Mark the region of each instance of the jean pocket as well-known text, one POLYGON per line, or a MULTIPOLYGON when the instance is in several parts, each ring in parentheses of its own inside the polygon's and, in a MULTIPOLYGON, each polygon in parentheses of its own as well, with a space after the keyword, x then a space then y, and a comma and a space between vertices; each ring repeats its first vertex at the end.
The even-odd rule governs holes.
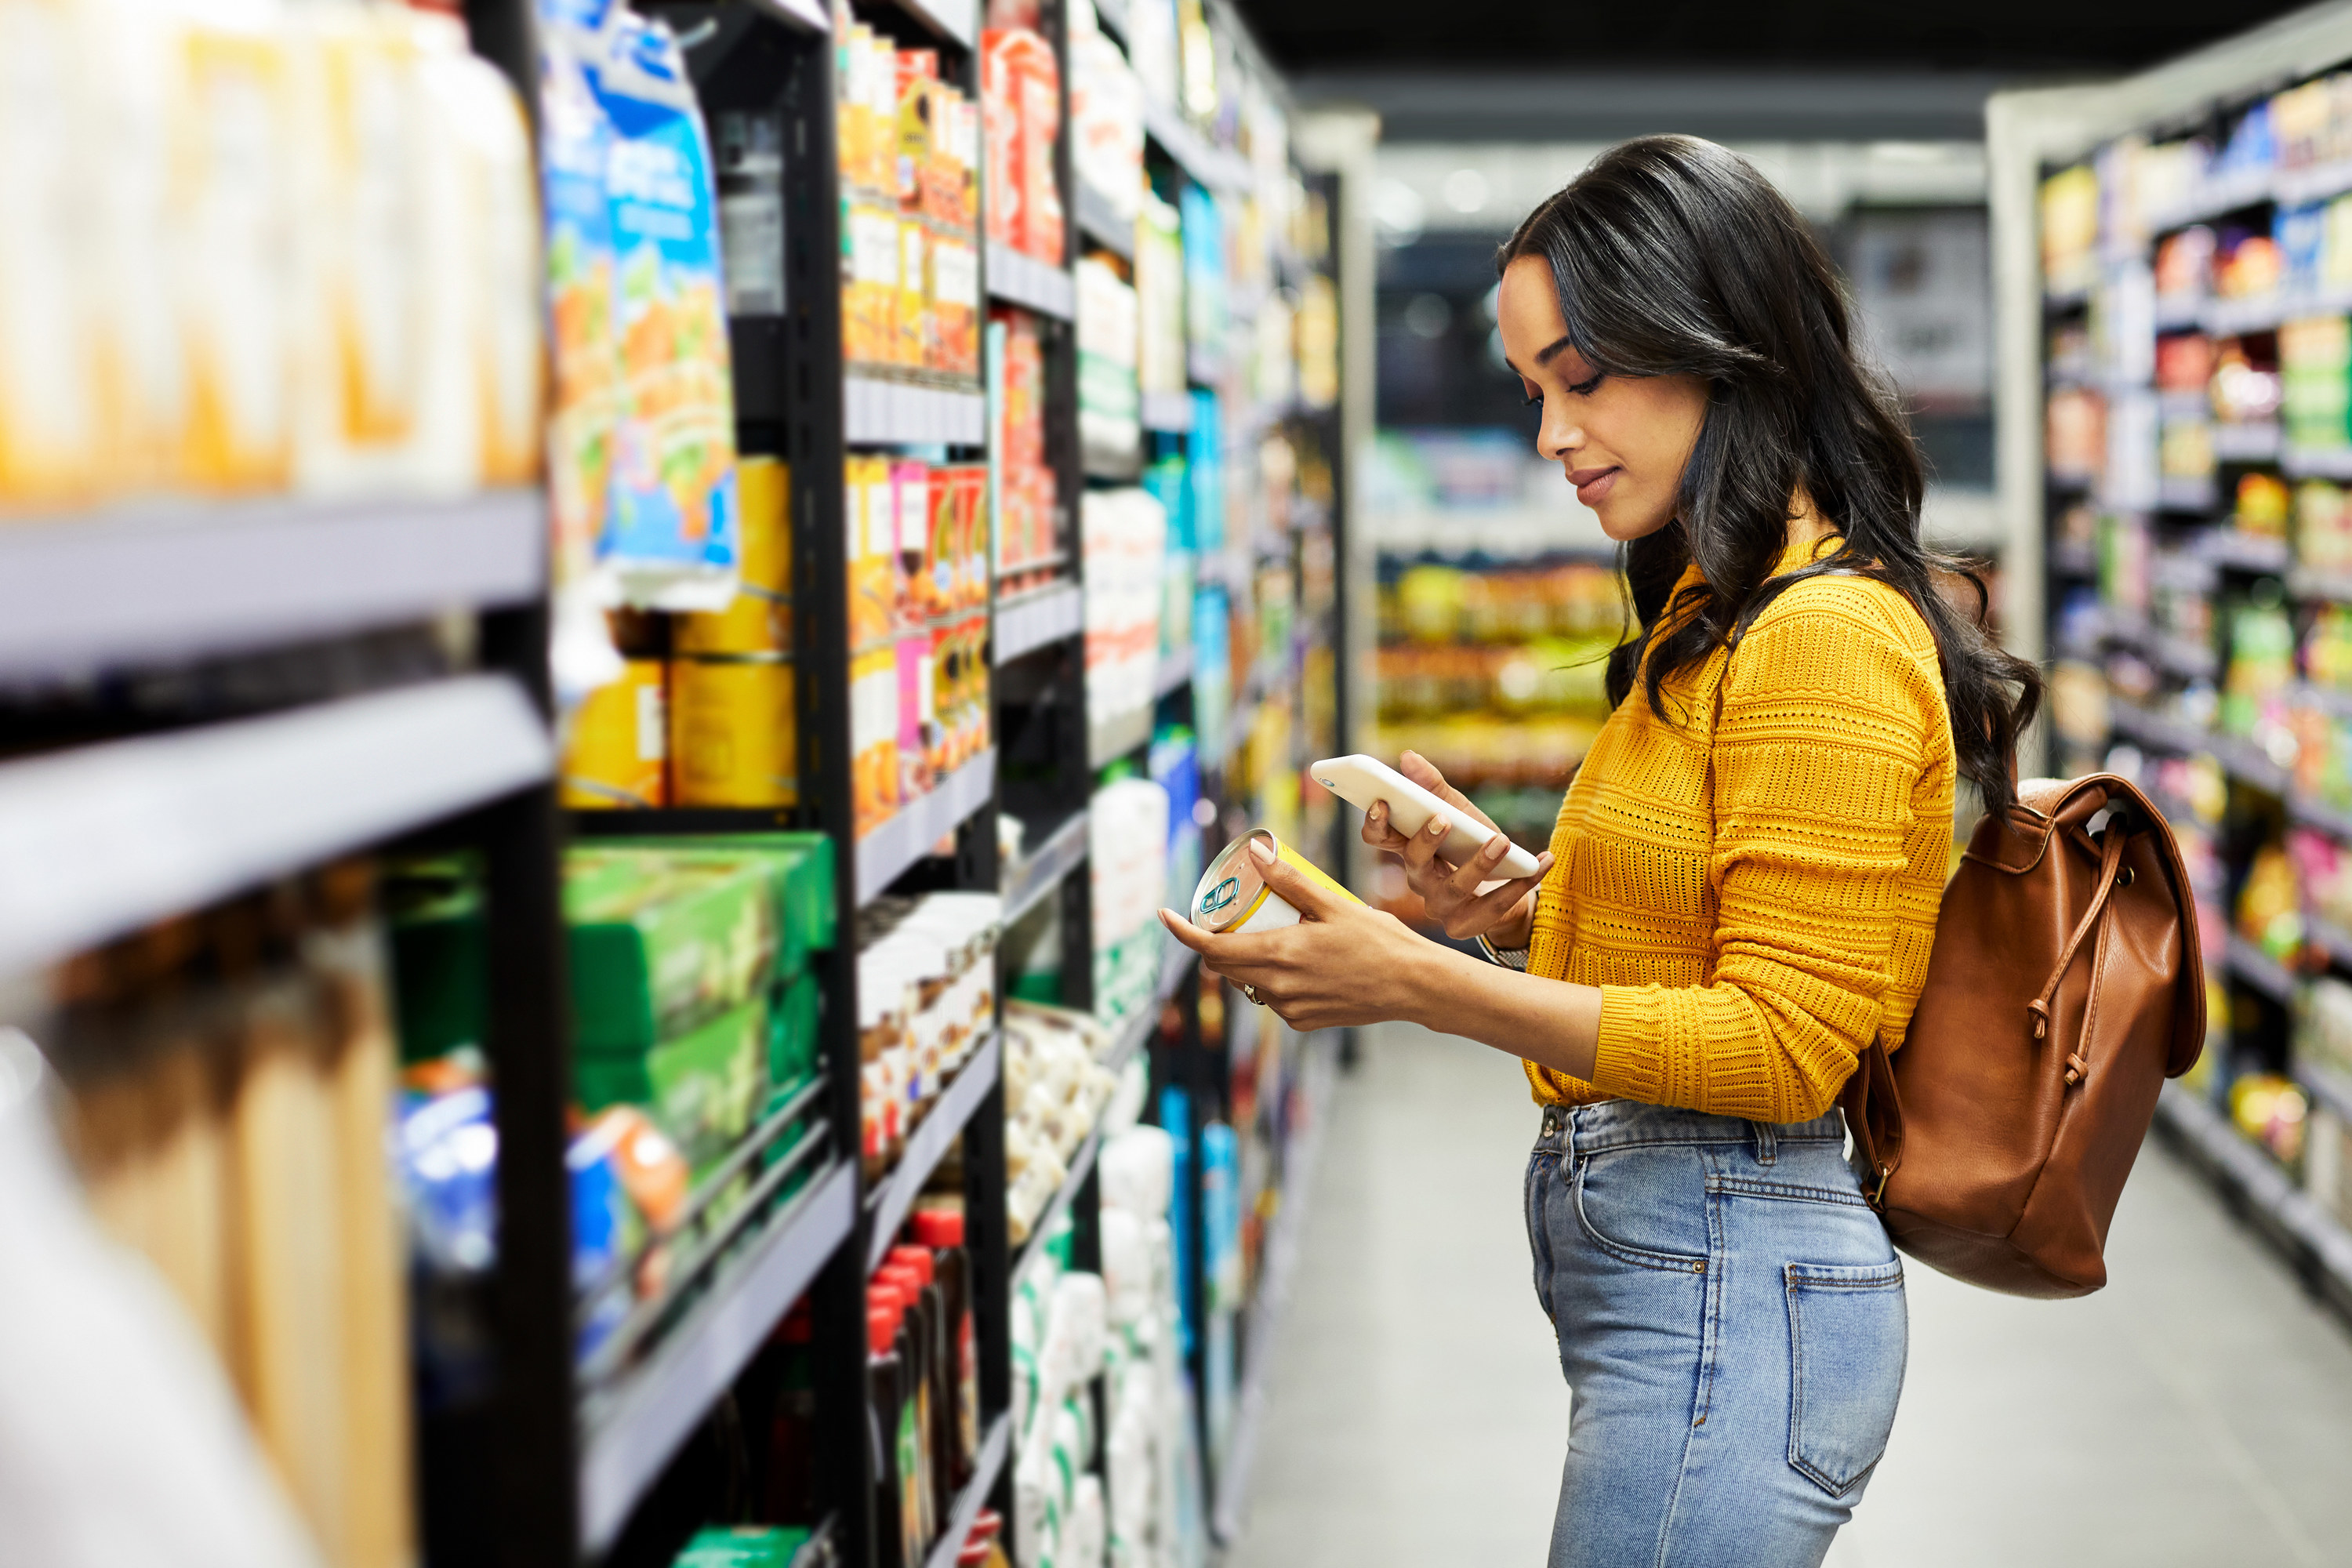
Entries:
POLYGON ((1883 1455, 1892 1430, 1907 1361, 1907 1319, 1901 1263, 1897 1260, 1880 1265, 1836 1266, 1791 1263, 1784 1267, 1792 1360, 1789 1464, 1832 1497, 1843 1498, 1861 1484, 1883 1455))
POLYGON ((1620 1261, 1664 1272, 1703 1273, 1711 1245, 1704 1156, 1691 1144, 1659 1144, 1608 1150, 1578 1160, 1572 1196, 1579 1225, 1594 1246, 1620 1261))

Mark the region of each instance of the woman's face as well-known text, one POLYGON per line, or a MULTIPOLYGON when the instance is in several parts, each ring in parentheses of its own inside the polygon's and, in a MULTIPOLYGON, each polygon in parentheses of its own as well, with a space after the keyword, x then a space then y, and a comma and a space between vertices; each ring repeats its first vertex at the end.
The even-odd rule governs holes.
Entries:
POLYGON ((1597 373, 1570 344, 1548 263, 1535 256, 1510 262, 1501 281, 1497 317, 1507 363, 1519 376, 1530 403, 1539 398, 1544 409, 1536 446, 1541 458, 1560 462, 1580 501, 1596 513, 1606 534, 1621 542, 1637 539, 1665 526, 1675 517, 1682 475, 1703 423, 1707 399, 1706 382, 1691 374, 1638 377, 1597 373))

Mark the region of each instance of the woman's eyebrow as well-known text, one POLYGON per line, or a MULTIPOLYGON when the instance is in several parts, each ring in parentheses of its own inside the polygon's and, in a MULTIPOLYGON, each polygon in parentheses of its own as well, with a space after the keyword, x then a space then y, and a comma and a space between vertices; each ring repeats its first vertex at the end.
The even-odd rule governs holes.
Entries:
POLYGON ((1540 351, 1535 357, 1535 363, 1538 365, 1544 365, 1564 350, 1570 346, 1571 340, 1570 335, 1565 334, 1540 351))

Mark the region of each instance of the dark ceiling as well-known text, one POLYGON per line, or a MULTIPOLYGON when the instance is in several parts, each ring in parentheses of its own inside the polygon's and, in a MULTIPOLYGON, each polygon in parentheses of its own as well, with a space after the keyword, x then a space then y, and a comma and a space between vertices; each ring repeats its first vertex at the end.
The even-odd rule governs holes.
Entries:
POLYGON ((1241 8, 1277 63, 1293 75, 1345 68, 1451 69, 1468 68, 1580 70, 1619 65, 1811 68, 1868 67, 2072 74, 2147 65, 2297 8, 2271 0, 1972 0, 1968 4, 1890 4, 1884 0, 1635 0, 1595 5, 1549 0, 1457 0, 1437 6, 1353 0, 1240 0, 1241 8))

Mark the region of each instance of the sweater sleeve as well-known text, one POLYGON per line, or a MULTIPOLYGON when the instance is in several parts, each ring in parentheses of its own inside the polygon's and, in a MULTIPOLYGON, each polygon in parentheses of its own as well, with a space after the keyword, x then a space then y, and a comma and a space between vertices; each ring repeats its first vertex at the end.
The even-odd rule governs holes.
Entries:
POLYGON ((1826 1112, 1883 1019, 1898 926, 1897 900, 1918 785, 1943 702, 1930 656, 1925 670, 1871 587, 1844 579, 1791 588, 1755 623, 1729 661, 1713 745, 1714 795, 1708 878, 1717 910, 1710 984, 1685 987, 1604 985, 1593 1085, 1608 1094, 1776 1123, 1809 1120, 1826 1112))

